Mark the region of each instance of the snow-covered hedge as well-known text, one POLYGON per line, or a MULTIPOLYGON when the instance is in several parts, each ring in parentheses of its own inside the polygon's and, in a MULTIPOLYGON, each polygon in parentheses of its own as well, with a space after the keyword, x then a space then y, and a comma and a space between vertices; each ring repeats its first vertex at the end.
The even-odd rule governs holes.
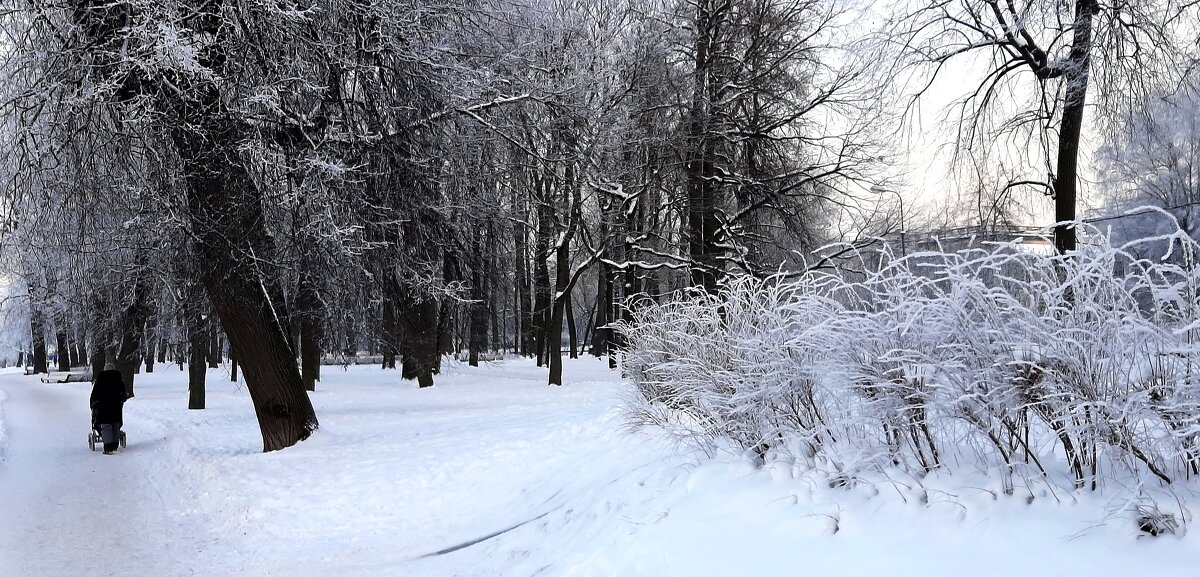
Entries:
POLYGON ((1094 488, 1108 480, 1167 484, 1200 474, 1200 275, 1195 266, 1200 246, 1183 232, 1138 242, 1172 247, 1162 259, 1145 260, 1133 244, 1115 248, 1102 240, 1072 258, 1029 252, 1016 243, 954 252, 927 252, 908 256, 862 255, 857 273, 810 272, 798 278, 736 279, 720 292, 639 309, 633 321, 620 328, 627 340, 624 368, 641 393, 633 412, 636 423, 657 423, 696 443, 712 446, 730 442, 759 454, 784 454, 837 478, 852 479, 861 472, 902 469, 920 477, 929 471, 984 467, 1000 474, 1009 489, 1016 478, 1094 488))

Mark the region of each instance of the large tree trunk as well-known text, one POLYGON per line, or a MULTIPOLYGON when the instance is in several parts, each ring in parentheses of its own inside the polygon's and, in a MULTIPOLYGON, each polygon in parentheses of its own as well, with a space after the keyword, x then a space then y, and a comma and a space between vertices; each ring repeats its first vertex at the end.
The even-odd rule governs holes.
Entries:
POLYGON ((245 379, 257 414, 266 452, 287 447, 310 436, 318 424, 279 319, 286 317, 273 271, 261 268, 274 262, 272 242, 264 226, 263 197, 241 160, 241 126, 226 108, 219 89, 226 63, 227 29, 221 0, 199 2, 190 18, 196 35, 210 38, 196 53, 197 63, 212 73, 173 72, 169 77, 145 76, 117 70, 102 50, 128 42, 120 13, 128 8, 92 0, 74 0, 70 11, 81 31, 88 36, 98 58, 90 72, 106 82, 121 81, 120 90, 149 95, 148 104, 157 108, 178 155, 186 185, 187 210, 200 279, 233 347, 240 352, 245 379))
MULTIPOLYGON (((1077 168, 1079 147, 1089 81, 1091 58, 1093 19, 1100 9, 1097 0, 1077 0, 1072 46, 1069 57, 1070 61, 1066 67, 1063 112, 1058 144, 1057 168, 1054 180, 1055 216, 1057 222, 1073 221, 1076 217, 1076 208, 1078 172, 1077 168)), ((1075 227, 1061 224, 1055 227, 1054 238, 1057 251, 1062 254, 1075 250, 1078 244, 1075 227)))
POLYGON ((264 227, 260 195, 243 166, 228 160, 237 152, 237 140, 231 121, 216 122, 206 117, 195 121, 209 124, 206 138, 202 139, 189 129, 177 128, 172 132, 188 168, 188 197, 201 273, 200 277, 232 346, 238 351, 242 370, 259 420, 265 452, 285 448, 309 437, 319 424, 305 390, 293 354, 265 286, 264 277, 268 272, 259 269, 258 262, 271 262, 272 244, 264 227))
POLYGON ((206 82, 195 89, 199 94, 200 114, 186 107, 180 113, 187 122, 177 122, 172 129, 172 137, 183 161, 187 182, 188 211, 191 218, 200 278, 232 347, 236 349, 261 429, 265 452, 285 448, 309 437, 319 424, 305 390, 280 319, 267 287, 278 284, 266 277, 273 272, 262 269, 260 263, 273 263, 273 243, 263 225, 262 198, 250 176, 237 160, 240 139, 234 121, 223 111, 215 86, 206 82))

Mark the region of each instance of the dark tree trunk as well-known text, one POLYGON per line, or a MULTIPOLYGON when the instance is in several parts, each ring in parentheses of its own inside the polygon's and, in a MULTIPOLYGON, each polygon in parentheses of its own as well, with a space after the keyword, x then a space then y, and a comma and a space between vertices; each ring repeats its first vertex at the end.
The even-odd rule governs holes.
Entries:
POLYGON ((319 424, 305 390, 294 357, 269 295, 263 289, 265 284, 256 261, 271 262, 272 242, 263 226, 260 195, 244 168, 228 159, 236 158, 237 140, 230 121, 218 125, 206 117, 197 120, 201 126, 208 124, 208 139, 198 139, 192 130, 176 129, 174 136, 189 170, 188 179, 189 207, 196 231, 196 246, 202 266, 200 276, 232 346, 239 352, 242 370, 256 410, 266 451, 283 449, 309 437, 319 424))
POLYGON ((483 263, 487 262, 487 257, 482 254, 482 245, 477 240, 474 247, 476 258, 476 264, 472 271, 472 302, 470 306, 469 345, 469 366, 478 366, 480 353, 487 347, 488 303, 490 298, 483 283, 488 271, 483 270, 483 263))
MULTIPOLYGON (((521 180, 521 186, 514 187, 512 194, 512 212, 519 217, 512 224, 512 243, 514 247, 512 254, 512 261, 516 266, 513 295, 516 318, 515 328, 516 334, 516 354, 523 356, 528 356, 533 353, 533 300, 529 293, 529 231, 523 219, 529 217, 526 200, 516 191, 523 190, 525 182, 523 176, 518 176, 521 180)), ((515 153, 511 158, 516 166, 520 166, 520 160, 515 153)))
POLYGON ((302 379, 306 390, 315 391, 315 383, 320 380, 320 372, 324 323, 322 321, 322 300, 309 273, 302 273, 297 288, 295 316, 299 324, 300 334, 301 363, 302 379))
POLYGON ((93 377, 94 378, 102 372, 106 364, 109 360, 109 350, 107 344, 110 340, 107 335, 107 330, 98 327, 93 330, 93 349, 89 361, 93 377))
POLYGON ((230 363, 231 369, 231 382, 238 382, 238 363, 236 357, 231 349, 229 356, 230 363))
POLYGON ((384 296, 382 306, 382 325, 380 343, 380 347, 383 359, 382 364, 382 369, 396 369, 396 357, 399 353, 398 336, 398 327, 395 298, 390 292, 384 296))
POLYGON ((204 409, 206 404, 205 385, 207 369, 206 357, 210 346, 211 321, 204 318, 200 312, 203 305, 199 298, 192 298, 187 305, 188 355, 188 387, 189 395, 188 408, 194 410, 204 409))
MULTIPOLYGON (((228 45, 222 0, 210 0, 199 4, 191 18, 195 34, 211 37, 196 54, 198 64, 210 70, 212 74, 174 73, 168 88, 160 76, 138 76, 137 71, 120 73, 121 89, 139 91, 150 96, 148 104, 158 108, 176 150, 186 185, 187 210, 199 277, 233 347, 238 350, 267 451, 285 448, 310 436, 318 425, 279 319, 287 317, 273 272, 262 267, 274 263, 272 240, 264 226, 263 195, 240 160, 242 139, 241 125, 225 107, 218 79, 224 76, 228 45)), ((123 43, 124 28, 109 21, 110 11, 95 0, 74 0, 70 12, 93 46, 104 46, 123 43)), ((107 82, 116 71, 102 62, 88 71, 107 82)))
POLYGON ((167 360, 168 347, 162 334, 157 335, 157 362, 160 364, 166 364, 167 360))
POLYGON ((56 341, 57 360, 58 370, 64 372, 69 372, 71 364, 71 356, 67 333, 65 328, 65 320, 64 315, 59 314, 56 323, 55 341, 56 341))
POLYGON ((77 327, 75 334, 74 343, 73 366, 85 366, 88 364, 87 359, 87 354, 85 342, 85 333, 81 328, 77 327))
POLYGON ((717 237, 720 225, 717 198, 716 165, 718 135, 714 134, 713 116, 718 80, 714 78, 713 53, 721 27, 724 12, 729 6, 708 0, 697 2, 696 33, 693 57, 694 61, 693 93, 689 117, 689 155, 687 167, 687 232, 691 265, 691 284, 711 293, 716 291, 721 257, 723 250, 717 237))
MULTIPOLYGON (((436 375, 440 370, 441 356, 445 354, 457 354, 459 350, 455 338, 455 318, 457 311, 457 307, 451 299, 443 299, 440 303, 438 314, 437 337, 437 349, 439 353, 434 371, 436 375)), ((459 252, 456 248, 448 247, 443 252, 443 281, 448 286, 458 282, 463 278, 459 258, 459 252)))
POLYGON ((596 303, 592 333, 591 351, 594 356, 601 357, 608 354, 609 336, 609 312, 611 308, 612 290, 612 280, 609 265, 602 261, 598 264, 597 277, 597 288, 596 303))
MULTIPOLYGON (((1097 0, 1076 0, 1072 45, 1065 75, 1065 91, 1062 118, 1058 144, 1057 169, 1054 180, 1055 216, 1057 222, 1072 221, 1076 218, 1076 191, 1078 176, 1077 166, 1081 131, 1083 122, 1090 73, 1093 21, 1100 8, 1097 0)), ((1055 247, 1061 255, 1077 249, 1077 235, 1074 226, 1057 225, 1054 232, 1055 247)))
POLYGON ((514 226, 515 253, 514 258, 516 266, 515 291, 517 322, 516 330, 517 334, 517 354, 528 357, 533 351, 533 315, 530 291, 530 284, 528 268, 529 258, 527 242, 527 231, 524 222, 516 222, 514 226))
POLYGON ((45 336, 45 323, 42 299, 38 297, 36 285, 31 282, 28 290, 29 296, 31 337, 33 361, 33 370, 35 374, 48 373, 48 366, 45 336))
POLYGON ((569 244, 569 236, 559 244, 556 250, 556 296, 554 300, 547 340, 551 348, 549 355, 549 385, 562 385, 562 351, 561 340, 566 304, 569 300, 570 261, 569 244))
MULTIPOLYGON (((563 171, 565 186, 570 188, 569 195, 564 190, 565 212, 568 220, 565 231, 560 235, 555 249, 556 265, 555 293, 552 305, 551 320, 549 329, 551 349, 549 359, 549 385, 562 385, 562 338, 564 315, 571 313, 568 309, 574 284, 579 278, 572 274, 570 247, 582 217, 581 213, 582 201, 580 191, 581 184, 578 180, 576 165, 569 160, 563 171)), ((568 132, 564 136, 564 148, 573 153, 575 149, 574 135, 568 132)), ((575 344, 574 331, 572 328, 571 343, 573 359, 575 344)))
MULTIPOLYGON (((408 294, 402 294, 398 304, 400 309, 399 322, 402 334, 402 377, 409 380, 416 379, 421 388, 432 386, 434 373, 439 357, 437 338, 439 310, 438 301, 430 297, 418 299, 408 294)), ((409 289, 400 289, 407 293, 409 289)))
POLYGON ((150 313, 150 308, 148 302, 148 291, 144 278, 138 278, 134 283, 132 300, 122 314, 121 323, 121 339, 117 350, 115 362, 116 368, 120 371, 125 382, 128 396, 134 397, 134 379, 142 359, 142 347, 146 321, 150 313))
POLYGON ((348 317, 346 321, 346 349, 345 354, 351 358, 356 358, 359 350, 358 326, 353 319, 348 317))
POLYGON ((219 368, 222 355, 221 354, 222 342, 220 336, 220 331, 217 326, 213 326, 210 331, 209 336, 209 350, 206 356, 209 368, 219 368))
POLYGON ((159 314, 152 314, 146 323, 146 327, 144 349, 144 359, 145 369, 147 373, 153 373, 155 362, 156 349, 159 330, 159 314))
POLYGON ((550 200, 546 198, 538 202, 538 228, 534 252, 535 262, 534 286, 533 331, 538 366, 545 366, 550 356, 550 327, 552 318, 549 271, 547 262, 550 251, 550 237, 554 221, 552 209, 549 205, 550 200))
POLYGON ((572 290, 566 296, 565 312, 568 331, 569 345, 569 354, 571 359, 578 359, 578 337, 574 307, 571 295, 572 290))
POLYGON ((285 448, 309 437, 318 425, 275 306, 265 287, 272 286, 260 264, 273 262, 273 243, 263 226, 262 197, 245 168, 235 161, 240 140, 235 124, 223 110, 215 86, 206 83, 197 88, 201 114, 183 114, 187 121, 178 123, 171 134, 183 160, 187 178, 188 208, 193 224, 195 249, 198 257, 200 277, 232 347, 239 351, 242 370, 256 411, 266 452, 285 448))

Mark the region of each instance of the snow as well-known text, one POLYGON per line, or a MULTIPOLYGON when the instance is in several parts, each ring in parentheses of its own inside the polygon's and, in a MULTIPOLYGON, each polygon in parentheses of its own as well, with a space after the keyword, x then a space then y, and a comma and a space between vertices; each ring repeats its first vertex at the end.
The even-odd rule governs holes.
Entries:
POLYGON ((450 364, 433 389, 419 389, 376 367, 327 368, 313 398, 322 426, 314 438, 288 450, 263 454, 247 392, 222 369, 209 371, 207 410, 186 411, 186 375, 171 365, 137 377, 137 397, 126 406, 129 447, 112 457, 90 452, 86 445, 88 383, 45 384, 15 371, 0 371, 0 447, 8 446, 0 472, 0 576, 156 575, 343 576, 555 575, 616 576, 792 575, 796 574, 938 576, 977 575, 1193 575, 1200 545, 1194 534, 1140 540, 1123 504, 1087 491, 1004 495, 985 474, 926 478, 919 488, 868 480, 845 489, 816 484, 795 465, 779 459, 761 466, 745 456, 721 451, 707 456, 678 446, 657 430, 629 431, 621 407, 629 391, 600 360, 566 361, 564 387, 546 387, 545 372, 526 360, 511 359, 478 368, 450 364))

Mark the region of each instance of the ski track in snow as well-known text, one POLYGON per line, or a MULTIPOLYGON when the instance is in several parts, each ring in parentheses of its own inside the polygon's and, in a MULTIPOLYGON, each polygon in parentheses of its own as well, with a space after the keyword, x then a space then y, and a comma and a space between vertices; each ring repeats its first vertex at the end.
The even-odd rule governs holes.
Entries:
POLYGON ((825 575, 905 577, 1115 575, 1193 576, 1200 557, 1197 535, 1142 540, 1106 497, 1089 494, 1004 498, 987 478, 929 479, 928 489, 866 484, 852 489, 831 489, 779 461, 760 467, 741 456, 702 457, 650 432, 630 434, 622 428, 619 397, 628 392, 605 365, 590 358, 568 362, 566 387, 546 387, 544 371, 521 359, 473 369, 449 363, 433 389, 421 390, 376 367, 326 368, 313 398, 322 426, 313 438, 285 451, 263 454, 248 394, 221 369, 208 372, 208 409, 187 411, 186 375, 171 365, 137 377, 137 396, 125 406, 129 447, 114 457, 87 451, 88 383, 44 384, 12 370, 0 375, 0 481, 0 577, 119 576, 382 577, 523 576, 663 577, 825 575))

